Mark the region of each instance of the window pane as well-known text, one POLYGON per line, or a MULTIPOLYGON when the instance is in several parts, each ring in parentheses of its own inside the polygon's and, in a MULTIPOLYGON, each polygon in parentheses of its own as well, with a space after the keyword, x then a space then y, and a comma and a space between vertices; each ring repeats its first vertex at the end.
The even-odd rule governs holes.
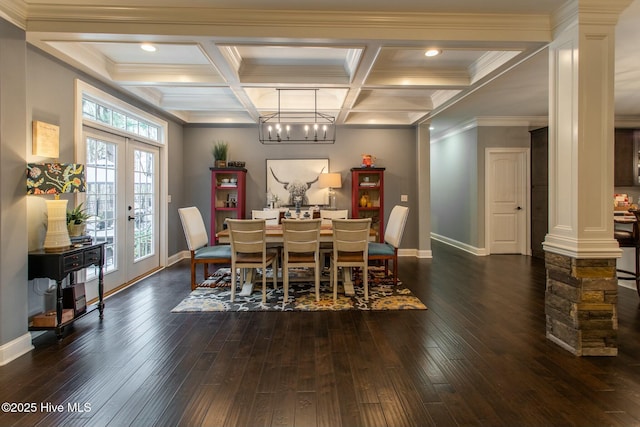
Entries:
POLYGON ((113 119, 113 126, 120 129, 126 129, 126 116, 123 114, 119 112, 115 111, 114 110, 112 115, 113 119))
POLYGON ((136 134, 138 134, 138 122, 136 119, 129 117, 126 118, 126 123, 127 131, 136 134))
MULTIPOLYGON (((115 170, 117 166, 115 162, 117 148, 115 144, 87 137, 87 159, 86 171, 87 189, 86 210, 91 216, 87 222, 87 234, 93 237, 94 242, 105 242, 105 273, 116 269, 115 223, 115 214, 117 206, 115 170)), ((97 268, 88 269, 88 279, 94 278, 97 274, 97 268)))
POLYGON ((106 124, 111 124, 111 110, 99 104, 98 109, 98 120, 106 124))
POLYGON ((83 116, 89 118, 96 120, 96 104, 93 102, 86 99, 83 99, 83 116))

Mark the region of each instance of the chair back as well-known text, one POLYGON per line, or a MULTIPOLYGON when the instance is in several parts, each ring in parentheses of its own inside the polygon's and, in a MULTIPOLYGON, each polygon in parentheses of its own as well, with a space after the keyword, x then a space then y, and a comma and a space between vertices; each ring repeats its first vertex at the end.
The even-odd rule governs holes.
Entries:
POLYGON ((405 227, 408 216, 409 208, 404 206, 396 205, 392 210, 388 220, 387 225, 385 230, 384 241, 396 248, 398 248, 401 242, 405 227))
POLYGON ((321 223, 320 219, 297 220, 289 219, 282 220, 284 247, 285 253, 310 253, 319 251, 319 242, 321 223))
POLYGON ((208 244, 208 236, 202 216, 198 208, 194 206, 192 207, 180 208, 178 210, 188 247, 190 251, 194 251, 208 244))
POLYGON ((348 210, 326 210, 320 209, 320 217, 323 221, 322 220, 322 225, 332 225, 332 219, 348 219, 348 210))
POLYGON ((336 219, 332 220, 333 236, 333 244, 334 256, 338 257, 338 254, 342 252, 349 252, 351 253, 360 252, 364 254, 366 260, 371 222, 371 218, 363 219, 336 219))
POLYGON ((267 209, 263 210, 252 210, 252 219, 266 219, 266 225, 278 225, 280 216, 280 211, 275 209, 267 209))
POLYGON ((225 221, 228 226, 232 255, 241 253, 248 254, 262 253, 264 257, 266 251, 266 221, 263 219, 247 220, 249 219, 228 219, 225 221))

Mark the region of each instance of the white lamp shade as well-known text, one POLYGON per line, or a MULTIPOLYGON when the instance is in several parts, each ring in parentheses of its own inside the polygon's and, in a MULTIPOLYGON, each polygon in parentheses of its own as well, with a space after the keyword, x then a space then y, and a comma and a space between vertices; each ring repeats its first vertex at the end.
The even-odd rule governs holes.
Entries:
POLYGON ((319 179, 318 183, 320 188, 341 188, 341 173, 324 173, 319 175, 319 179))

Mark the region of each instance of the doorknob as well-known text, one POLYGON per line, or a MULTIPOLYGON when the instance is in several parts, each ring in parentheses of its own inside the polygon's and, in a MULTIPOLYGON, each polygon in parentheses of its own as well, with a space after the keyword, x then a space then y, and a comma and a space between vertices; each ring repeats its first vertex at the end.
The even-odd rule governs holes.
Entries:
POLYGON ((515 209, 517 210, 521 210, 523 209, 519 206, 515 209))

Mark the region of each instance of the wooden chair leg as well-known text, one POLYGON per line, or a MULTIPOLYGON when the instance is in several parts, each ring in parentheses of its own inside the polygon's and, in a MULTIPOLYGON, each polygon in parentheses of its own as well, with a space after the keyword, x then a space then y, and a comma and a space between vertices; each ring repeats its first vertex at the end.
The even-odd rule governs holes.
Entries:
POLYGON ((397 285, 398 281, 398 262, 397 253, 393 260, 393 277, 394 275, 393 281, 394 285, 397 285))
POLYGON ((636 291, 638 294, 639 297, 640 295, 640 247, 636 246, 636 291))
POLYGON ((368 268, 366 264, 362 267, 363 284, 364 288, 365 301, 368 301, 368 268))
POLYGON ((196 287, 196 265, 194 261, 192 259, 191 264, 191 290, 193 291, 196 287))
POLYGON ((284 308, 288 302, 289 277, 289 272, 287 267, 286 269, 283 262, 282 272, 283 280, 284 297, 283 300, 283 310, 284 308))
POLYGON ((262 273, 262 303, 265 304, 266 302, 266 266, 263 266, 262 273))

